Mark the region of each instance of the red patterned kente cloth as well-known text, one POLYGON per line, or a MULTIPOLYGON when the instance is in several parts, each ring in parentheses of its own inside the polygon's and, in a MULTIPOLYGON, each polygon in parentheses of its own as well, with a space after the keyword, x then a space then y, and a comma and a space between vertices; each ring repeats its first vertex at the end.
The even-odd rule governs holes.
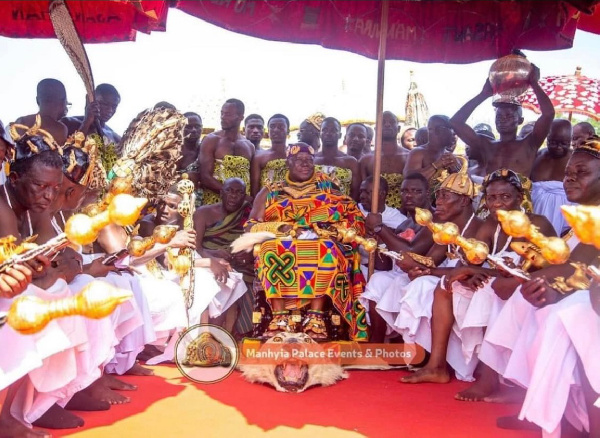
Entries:
POLYGON ((288 309, 300 308, 309 304, 311 299, 329 295, 335 307, 349 325, 351 340, 367 341, 368 337, 365 310, 357 300, 363 291, 365 281, 360 269, 360 256, 355 247, 342 244, 336 241, 313 236, 310 240, 301 238, 302 232, 313 230, 313 224, 326 229, 328 224, 341 223, 346 228, 354 228, 361 235, 365 235, 364 218, 357 205, 351 198, 341 193, 325 175, 316 172, 311 180, 301 183, 290 182, 289 178, 269 187, 264 218, 264 222, 287 222, 295 227, 299 238, 278 238, 262 243, 257 261, 257 276, 264 288, 267 299, 284 298, 288 309))

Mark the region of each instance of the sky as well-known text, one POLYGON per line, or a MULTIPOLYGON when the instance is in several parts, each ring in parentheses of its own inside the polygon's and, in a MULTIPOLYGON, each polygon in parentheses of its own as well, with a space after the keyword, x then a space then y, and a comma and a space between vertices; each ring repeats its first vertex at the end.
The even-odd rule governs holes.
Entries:
MULTIPOLYGON (((122 100, 117 112, 108 124, 117 132, 123 132, 136 114, 160 101, 169 101, 182 111, 195 111, 203 117, 204 127, 219 127, 219 113, 222 103, 228 98, 240 98, 246 105, 246 114, 259 113, 266 119, 277 112, 287 115, 293 125, 297 125, 307 116, 318 111, 341 120, 356 119, 375 120, 377 62, 356 54, 316 46, 267 41, 230 32, 171 8, 166 32, 157 32, 147 35, 139 33, 136 42, 85 45, 96 83, 111 83, 119 90, 122 100)), ((12 39, 0 37, 0 120, 6 124, 20 116, 37 112, 35 93, 37 82, 46 77, 58 78, 65 84, 69 101, 73 103, 69 115, 82 115, 86 98, 83 83, 57 39, 41 40, 12 39)), ((464 65, 438 64, 421 64, 402 61, 386 61, 384 108, 403 116, 411 69, 432 113, 451 116, 467 101, 481 90, 493 60, 464 65)), ((530 60, 541 68, 541 76, 573 74, 577 66, 583 66, 583 75, 600 78, 600 57, 595 56, 600 36, 578 31, 573 49, 550 52, 526 52, 530 60)), ((478 108, 470 119, 470 123, 493 122, 493 111, 489 100, 478 108)), ((535 120, 536 114, 525 112, 525 120, 535 120)))

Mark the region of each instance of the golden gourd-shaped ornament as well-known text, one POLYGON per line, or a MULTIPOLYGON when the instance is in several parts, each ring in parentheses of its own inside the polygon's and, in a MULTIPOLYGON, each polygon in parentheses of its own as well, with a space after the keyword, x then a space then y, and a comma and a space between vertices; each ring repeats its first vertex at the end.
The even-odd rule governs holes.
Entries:
POLYGON ((135 224, 142 210, 148 201, 144 198, 136 198, 127 194, 119 194, 113 198, 107 209, 93 216, 88 216, 84 214, 78 214, 71 216, 65 225, 65 232, 69 240, 80 245, 87 245, 96 240, 99 231, 110 223, 114 223, 120 226, 129 226, 135 224))
POLYGON ((512 237, 525 238, 539 248, 543 258, 552 264, 561 264, 566 262, 571 254, 568 246, 564 240, 558 237, 548 237, 542 234, 536 226, 532 224, 526 213, 516 210, 511 211, 497 210, 497 217, 505 233, 512 237))
POLYGON ((432 213, 428 210, 417 208, 415 210, 415 219, 418 224, 422 226, 426 226, 432 233, 433 239, 436 244, 443 245, 449 245, 453 244, 459 246, 463 251, 468 261, 474 264, 481 264, 486 260, 489 253, 489 248, 485 243, 472 238, 465 238, 460 235, 460 230, 458 226, 450 221, 442 224, 433 222, 433 218, 432 213))
POLYGON ((90 318, 99 319, 110 315, 118 305, 129 299, 133 296, 131 291, 116 288, 108 283, 99 281, 92 281, 77 295, 56 300, 46 301, 34 296, 19 296, 13 302, 6 316, 6 323, 15 330, 23 334, 31 334, 39 332, 53 319, 73 315, 80 315, 90 318))

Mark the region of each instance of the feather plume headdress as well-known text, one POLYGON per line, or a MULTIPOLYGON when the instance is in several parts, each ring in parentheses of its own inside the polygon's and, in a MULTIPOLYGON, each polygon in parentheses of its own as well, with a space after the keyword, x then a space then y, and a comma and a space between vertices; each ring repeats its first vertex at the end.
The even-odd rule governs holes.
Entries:
POLYGON ((131 186, 135 196, 147 197, 151 203, 167 192, 177 179, 176 164, 181 155, 181 149, 183 142, 183 130, 186 123, 186 118, 176 110, 164 108, 142 111, 131 123, 121 139, 122 155, 110 171, 107 179, 120 178, 131 178, 131 186))

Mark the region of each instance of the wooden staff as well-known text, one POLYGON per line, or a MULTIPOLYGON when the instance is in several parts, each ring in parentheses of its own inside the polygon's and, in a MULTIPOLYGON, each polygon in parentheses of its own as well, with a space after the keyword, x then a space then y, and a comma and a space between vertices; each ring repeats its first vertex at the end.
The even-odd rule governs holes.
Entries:
MULTIPOLYGON (((384 84, 386 51, 388 27, 389 1, 381 1, 382 5, 378 59, 377 93, 376 112, 376 125, 375 146, 373 176, 373 188, 371 204, 371 213, 377 213, 379 208, 378 201, 378 195, 380 188, 381 158, 382 140, 382 123, 384 84)), ((371 276, 374 270, 375 258, 375 253, 370 253, 369 260, 368 275, 371 276)))

